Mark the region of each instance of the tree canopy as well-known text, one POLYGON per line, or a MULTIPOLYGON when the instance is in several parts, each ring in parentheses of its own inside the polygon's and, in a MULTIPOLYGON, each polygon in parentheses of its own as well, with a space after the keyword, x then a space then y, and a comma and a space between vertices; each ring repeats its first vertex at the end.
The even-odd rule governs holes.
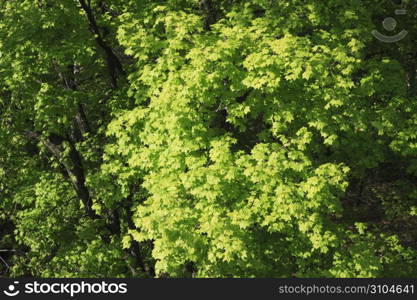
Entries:
POLYGON ((92 277, 417 277, 417 47, 414 40, 417 30, 412 1, 402 1, 407 14, 395 16, 394 11, 402 6, 394 1, 232 0, 26 0, 12 1, 0 0, 0 268, 1 276, 92 277), (406 29, 408 34, 397 43, 385 43, 372 36, 372 30, 393 36, 382 27, 383 20, 393 14, 398 23, 394 33, 406 29))

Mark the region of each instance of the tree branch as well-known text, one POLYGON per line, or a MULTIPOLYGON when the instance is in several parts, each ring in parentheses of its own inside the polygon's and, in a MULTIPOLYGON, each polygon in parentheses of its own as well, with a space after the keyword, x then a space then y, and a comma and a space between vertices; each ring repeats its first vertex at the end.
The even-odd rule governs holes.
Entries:
POLYGON ((211 0, 201 0, 199 3, 200 9, 203 13, 205 18, 204 21, 204 30, 206 31, 210 31, 210 26, 216 22, 216 11, 214 6, 211 0))
MULTIPOLYGON (((130 250, 131 255, 136 258, 135 259, 135 264, 132 269, 134 269, 138 267, 144 274, 148 274, 153 277, 155 276, 155 272, 154 269, 146 264, 141 252, 140 245, 136 240, 132 239, 130 250)), ((126 217, 128 228, 131 230, 135 230, 136 228, 133 221, 132 202, 133 204, 133 193, 131 193, 127 198, 122 201, 126 204, 126 212, 127 216, 126 217)))
POLYGON ((81 199, 85 207, 86 212, 90 219, 96 219, 99 217, 92 208, 92 200, 88 189, 85 184, 85 175, 80 154, 71 140, 62 137, 54 134, 46 138, 42 137, 41 133, 30 131, 26 131, 25 135, 29 138, 34 138, 40 140, 45 146, 64 167, 75 190, 79 199, 81 199), (63 157, 63 150, 60 144, 64 141, 67 141, 70 146, 69 157, 67 158, 63 157))
POLYGON ((97 43, 105 52, 107 64, 111 82, 112 89, 117 89, 117 79, 119 75, 124 75, 125 73, 122 65, 119 59, 116 55, 112 49, 104 40, 103 36, 97 23, 91 7, 91 3, 89 0, 86 4, 85 0, 78 0, 83 10, 86 14, 89 23, 89 27, 91 31, 94 35, 97 43))

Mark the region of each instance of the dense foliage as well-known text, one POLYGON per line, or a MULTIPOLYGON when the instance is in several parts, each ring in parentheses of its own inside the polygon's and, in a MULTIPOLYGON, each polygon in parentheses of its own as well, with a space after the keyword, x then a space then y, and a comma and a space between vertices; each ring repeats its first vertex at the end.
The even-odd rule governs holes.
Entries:
POLYGON ((0 0, 0 269, 2 276, 90 277, 417 277, 417 48, 414 38, 417 32, 412 2, 403 1, 410 14, 396 17, 399 30, 406 29, 409 35, 397 43, 383 43, 370 34, 373 28, 383 32, 381 21, 400 7, 391 1, 240 0, 112 0, 0 0))

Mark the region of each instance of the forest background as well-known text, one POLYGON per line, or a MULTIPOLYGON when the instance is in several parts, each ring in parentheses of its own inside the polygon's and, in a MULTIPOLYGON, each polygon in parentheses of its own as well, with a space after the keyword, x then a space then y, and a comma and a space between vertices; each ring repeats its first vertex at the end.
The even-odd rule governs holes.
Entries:
POLYGON ((328 0, 249 0, 167 0, 0 0, 0 276, 76 277, 417 277, 417 44, 416 8, 414 1, 328 0), (386 43, 372 36, 373 29, 390 36, 405 29, 408 35, 394 43, 386 43), (390 18, 391 29, 386 25, 388 16, 395 17, 397 28, 390 18), (406 9, 406 14, 394 15, 395 9, 406 9))

